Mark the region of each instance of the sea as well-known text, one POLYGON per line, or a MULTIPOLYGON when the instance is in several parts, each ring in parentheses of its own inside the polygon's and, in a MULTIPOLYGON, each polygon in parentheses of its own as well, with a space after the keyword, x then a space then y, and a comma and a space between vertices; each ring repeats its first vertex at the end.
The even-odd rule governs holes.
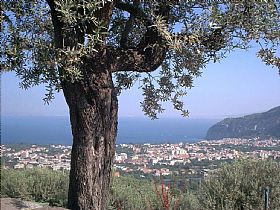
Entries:
MULTIPOLYGON (((165 143, 192 142, 200 141, 205 138, 208 129, 220 120, 213 119, 197 119, 183 118, 179 119, 171 118, 164 118, 155 120, 151 120, 146 118, 126 117, 119 117, 118 129, 117 144, 122 144, 165 143)), ((42 145, 53 144, 72 145, 72 140, 71 129, 69 117, 53 116, 46 117, 22 116, 1 116, 1 144, 37 144, 42 145)))

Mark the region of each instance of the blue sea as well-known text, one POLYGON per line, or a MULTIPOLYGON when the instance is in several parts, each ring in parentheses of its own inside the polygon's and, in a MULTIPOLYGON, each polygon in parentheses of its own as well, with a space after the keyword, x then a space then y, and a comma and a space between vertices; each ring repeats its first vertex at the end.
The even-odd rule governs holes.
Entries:
MULTIPOLYGON (((151 120, 144 118, 134 118, 121 118, 119 119, 117 143, 132 143, 136 144, 147 143, 163 143, 170 142, 168 143, 181 142, 193 142, 198 141, 204 138, 209 127, 215 124, 219 120, 193 119, 167 119, 167 118, 155 120, 151 120)), ((72 140, 71 129, 69 117, 1 117, 1 140, 2 144, 22 143, 27 144, 57 144, 72 145, 72 140)))

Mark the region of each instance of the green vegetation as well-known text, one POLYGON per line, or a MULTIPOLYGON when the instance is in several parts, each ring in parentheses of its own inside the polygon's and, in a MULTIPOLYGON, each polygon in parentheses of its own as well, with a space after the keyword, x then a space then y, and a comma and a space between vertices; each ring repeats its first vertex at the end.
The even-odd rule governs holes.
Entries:
POLYGON ((140 209, 148 209, 149 205, 153 206, 155 204, 153 203, 149 203, 152 199, 152 201, 156 200, 156 196, 153 192, 153 188, 150 182, 148 181, 143 180, 139 180, 130 176, 126 177, 119 177, 114 178, 113 183, 113 185, 111 189, 111 195, 112 195, 110 200, 111 208, 112 209, 120 208, 121 209, 129 209, 133 210, 140 209))
POLYGON ((206 139, 211 139, 234 138, 260 138, 264 139, 269 138, 280 138, 280 105, 266 112, 255 114, 245 116, 236 118, 227 118, 217 123, 210 128, 207 133, 206 139))
MULTIPOLYGON (((4 0, 1 4, 0 34, 1 44, 1 72, 12 71, 21 79, 21 87, 26 88, 41 84, 46 86, 45 102, 48 103, 53 99, 56 92, 63 90, 66 102, 69 107, 73 141, 68 204, 71 209, 92 210, 104 210, 109 193, 117 132, 118 116, 118 102, 117 95, 136 84, 143 90, 143 101, 139 104, 146 115, 154 119, 165 110, 163 106, 168 101, 185 117, 190 113, 185 109, 182 97, 187 95, 188 90, 193 87, 193 80, 200 75, 207 64, 218 61, 236 49, 246 49, 258 46, 257 55, 268 65, 274 66, 280 69, 279 60, 280 0, 267 1, 246 0, 240 1, 227 0, 223 1, 174 1, 168 0, 162 1, 94 0, 48 0, 44 1, 32 0, 4 0)), ((279 131, 278 126, 273 131, 279 131)))
POLYGON ((183 210, 187 209, 194 210, 199 209, 198 199, 193 194, 189 193, 184 193, 177 189, 177 184, 173 182, 166 183, 164 180, 155 181, 151 182, 147 180, 140 180, 130 176, 115 178, 113 184, 111 191, 111 201, 110 199, 111 209, 121 209, 140 210, 144 209, 159 210, 172 210, 170 209, 183 210))
MULTIPOLYGON (((179 180, 174 179, 168 182, 163 179, 151 181, 150 180, 138 179, 132 176, 123 176, 114 178, 110 193, 110 197, 108 203, 108 209, 112 210, 114 209, 123 210, 127 209, 134 210, 141 210, 145 209, 158 210, 198 210, 203 209, 208 210, 212 209, 221 210, 239 210, 243 209, 250 210, 264 209, 264 189, 268 186, 270 190, 269 197, 269 208, 275 210, 280 210, 280 166, 277 162, 262 160, 240 160, 233 163, 227 163, 221 166, 218 171, 211 175, 193 190, 187 185, 184 190, 179 186, 179 180)), ((64 173, 60 171, 55 171, 44 169, 27 169, 21 170, 3 169, 1 181, 1 197, 12 197, 39 202, 46 202, 51 205, 60 206, 66 206, 67 202, 68 178, 68 173, 64 173)))
POLYGON ((278 210, 280 209, 280 166, 277 162, 262 160, 240 160, 230 164, 225 164, 203 184, 200 190, 200 201, 205 209, 228 210, 232 210, 236 209, 241 210, 243 209, 250 210, 264 209, 264 189, 268 186, 270 190, 269 209, 278 210))
POLYGON ((66 206, 67 200, 67 195, 69 179, 69 175, 70 174, 46 169, 34 168, 36 169, 27 169, 21 170, 5 169, 1 171, 1 196, 6 197, 21 198, 27 200, 32 200, 38 202, 46 202, 51 205, 60 206, 66 206))

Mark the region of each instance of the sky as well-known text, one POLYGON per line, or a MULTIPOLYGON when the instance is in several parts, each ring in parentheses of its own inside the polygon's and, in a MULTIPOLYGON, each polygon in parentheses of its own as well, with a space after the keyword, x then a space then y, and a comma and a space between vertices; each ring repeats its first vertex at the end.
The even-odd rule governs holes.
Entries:
MULTIPOLYGON (((184 98, 185 106, 190 112, 190 118, 207 119, 221 119, 227 117, 235 117, 253 113, 266 111, 272 108, 280 105, 280 77, 277 68, 273 68, 264 64, 255 54, 254 48, 247 51, 237 51, 232 53, 226 58, 219 63, 212 63, 207 65, 203 72, 202 76, 194 80, 194 86, 184 98)), ((68 108, 65 102, 62 92, 56 94, 56 97, 50 105, 44 105, 43 99, 45 93, 45 89, 43 85, 24 90, 19 88, 19 80, 13 72, 1 73, 1 116, 68 116, 68 108)), ((141 90, 135 85, 133 88, 127 91, 123 92, 119 99, 119 117, 145 117, 141 110, 140 103, 142 99, 141 90)), ((158 117, 163 118, 181 118, 180 112, 173 110, 172 104, 164 104, 165 112, 158 117)))

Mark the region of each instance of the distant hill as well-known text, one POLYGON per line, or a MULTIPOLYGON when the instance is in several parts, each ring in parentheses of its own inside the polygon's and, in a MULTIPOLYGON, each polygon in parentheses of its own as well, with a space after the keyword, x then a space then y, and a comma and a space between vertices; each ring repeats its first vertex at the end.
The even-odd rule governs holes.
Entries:
POLYGON ((234 138, 250 138, 254 137, 267 138, 271 137, 276 138, 280 138, 280 105, 266 112, 249 115, 243 117, 235 118, 227 118, 210 127, 205 138, 211 140, 211 139, 234 138))

